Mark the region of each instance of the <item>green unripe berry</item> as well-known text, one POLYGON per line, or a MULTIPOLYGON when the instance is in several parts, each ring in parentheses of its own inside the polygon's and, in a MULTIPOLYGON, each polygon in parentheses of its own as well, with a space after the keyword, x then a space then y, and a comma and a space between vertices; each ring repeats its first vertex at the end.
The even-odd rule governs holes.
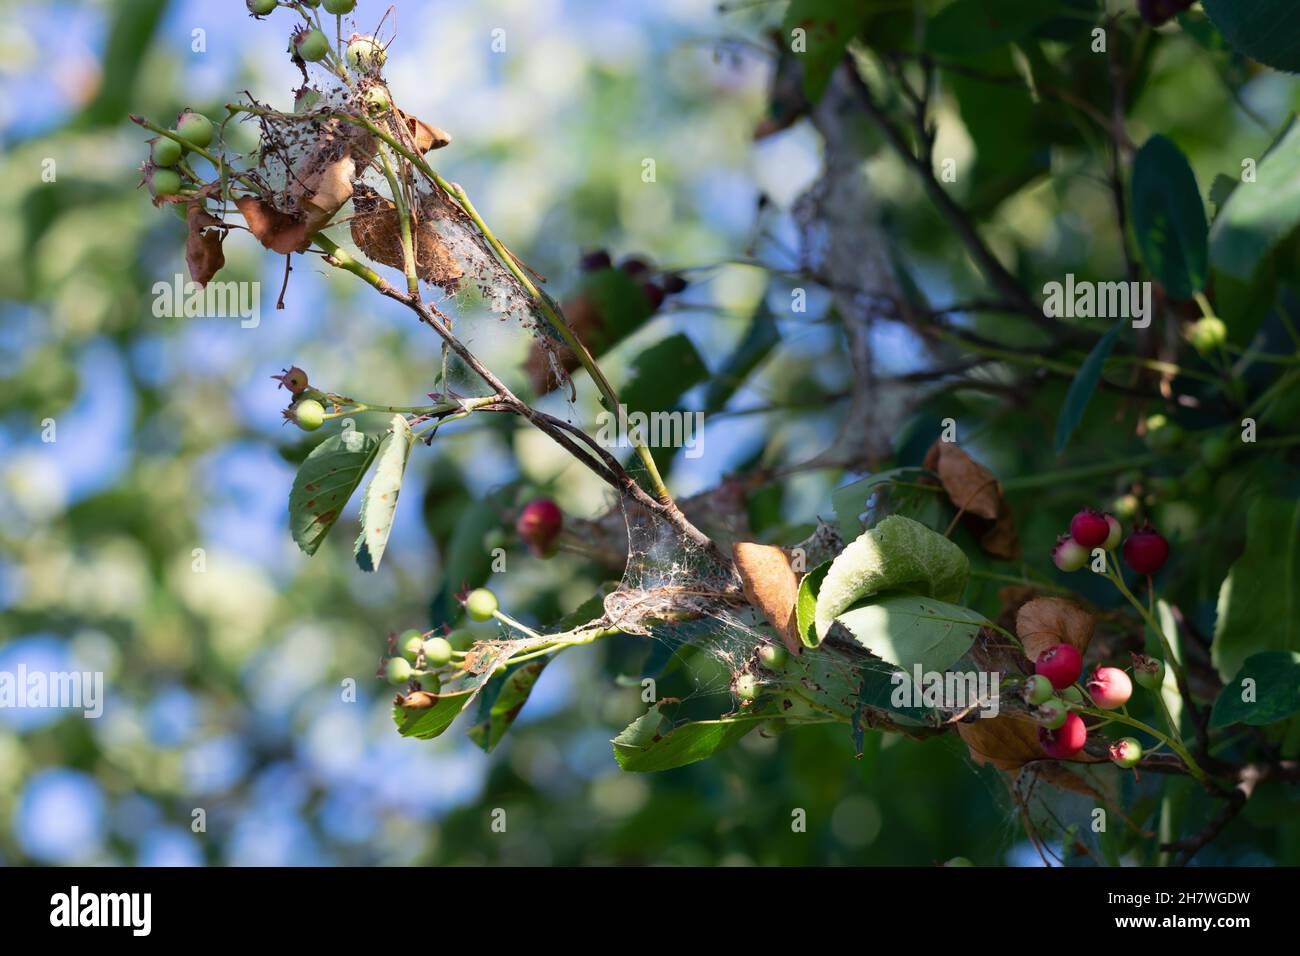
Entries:
POLYGON ((366 90, 363 99, 366 110, 371 113, 382 113, 388 111, 391 107, 391 100, 386 89, 382 86, 376 85, 366 90))
POLYGON ((1117 497, 1112 503, 1111 510, 1120 520, 1127 521, 1132 519, 1137 513, 1140 503, 1135 495, 1126 494, 1117 497))
POLYGON ((324 8, 327 13, 335 15, 343 15, 351 12, 355 6, 355 0, 324 0, 324 8))
POLYGON ((1061 695, 1066 703, 1074 705, 1079 705, 1084 703, 1084 698, 1081 690, 1076 684, 1072 684, 1062 690, 1061 695))
POLYGON ((1133 680, 1148 691, 1159 691, 1162 687, 1165 675, 1165 666, 1162 660, 1142 654, 1133 654, 1133 680))
POLYGON ((347 44, 345 56, 348 66, 356 72, 361 73, 374 73, 382 68, 386 60, 386 52, 378 41, 372 36, 355 35, 347 44))
POLYGON ((177 134, 183 139, 194 146, 205 147, 211 143, 213 136, 213 126, 210 120, 203 114, 187 110, 178 117, 176 128, 177 134))
POLYGON ((1225 323, 1219 318, 1215 316, 1206 316, 1194 323, 1188 331, 1188 340, 1198 353, 1205 354, 1219 349, 1226 343, 1228 330, 1225 323))
POLYGON ((447 639, 440 637, 435 637, 423 642, 422 646, 426 662, 429 666, 440 667, 450 662, 453 652, 453 647, 447 639))
POLYGON ((470 592, 465 599, 465 608, 472 620, 479 621, 485 621, 491 619, 499 607, 497 599, 493 592, 485 588, 479 588, 470 592))
POLYGON ((772 644, 765 644, 759 650, 758 655, 760 663, 766 668, 772 671, 779 671, 783 669, 788 659, 788 653, 783 646, 772 644))
POLYGON ((1064 725, 1069 714, 1069 709, 1064 702, 1055 698, 1050 698, 1038 706, 1035 716, 1040 725, 1050 730, 1058 729, 1064 725))
POLYGON ((246 0, 246 5, 249 12, 256 16, 263 16, 272 13, 277 5, 276 0, 246 0))
POLYGON ((307 62, 316 62, 325 58, 329 51, 330 47, 329 41, 323 32, 318 29, 312 28, 295 34, 292 43, 297 55, 307 62))
POLYGON ((161 135, 152 145, 151 154, 151 160, 156 167, 169 167, 175 165, 181 157, 183 150, 180 144, 174 140, 161 135))
POLYGON ((1112 743, 1109 749, 1110 759, 1121 768, 1130 768, 1137 764, 1141 758, 1143 751, 1140 743, 1135 737, 1124 737, 1112 743))
POLYGON ((1049 679, 1042 674, 1035 674, 1026 679, 1024 687, 1024 694, 1026 702, 1032 705, 1040 705, 1053 697, 1054 689, 1049 679))
POLYGON ((291 409, 293 421, 304 431, 314 431, 323 425, 325 411, 323 406, 318 402, 312 399, 304 399, 295 402, 291 409))
POLYGON ((158 196, 176 195, 180 192, 182 180, 178 172, 168 168, 154 168, 149 174, 149 184, 153 195, 158 196))
POLYGON ((453 649, 459 651, 468 651, 482 636, 468 628, 458 628, 447 635, 446 639, 453 649))
POLYGON ((1205 439, 1201 444, 1200 456, 1203 463, 1212 471, 1217 471, 1223 468, 1230 459, 1232 451, 1231 445, 1227 439, 1220 435, 1215 435, 1205 439))
POLYGON ((417 659, 423 644, 423 636, 419 631, 412 629, 403 633, 398 639, 397 646, 402 656, 413 664, 417 659))
POLYGON ((315 8, 319 6, 320 0, 299 0, 303 5, 311 8, 315 8))
POLYGON ((416 681, 420 689, 435 694, 440 693, 441 687, 441 679, 438 674, 428 673, 417 676, 416 681))
POLYGON ((735 685, 735 692, 738 698, 744 701, 754 701, 759 695, 759 684, 751 674, 742 674, 736 680, 735 685))
POLYGON ((1156 414, 1146 418, 1146 442, 1151 449, 1158 452, 1167 452, 1173 450, 1181 442, 1183 435, 1182 427, 1170 422, 1164 414, 1156 414))
POLYGON ((391 684, 396 686, 404 684, 412 678, 412 668, 410 662, 402 657, 392 657, 385 664, 385 678, 391 684))

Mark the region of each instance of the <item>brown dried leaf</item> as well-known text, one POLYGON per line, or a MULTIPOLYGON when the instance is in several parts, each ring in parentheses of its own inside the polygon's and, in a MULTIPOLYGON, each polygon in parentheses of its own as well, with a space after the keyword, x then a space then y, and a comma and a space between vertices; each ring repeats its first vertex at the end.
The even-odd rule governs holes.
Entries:
POLYGON ((406 125, 411 137, 420 153, 424 153, 431 150, 443 148, 453 142, 450 134, 440 128, 428 124, 414 116, 398 109, 398 113, 406 125))
POLYGON ((968 455, 954 443, 936 440, 927 453, 924 462, 926 468, 937 473, 944 488, 953 504, 959 509, 989 520, 997 520, 1002 502, 1001 489, 994 475, 968 455))
POLYGON ((788 557, 780 547, 749 542, 738 542, 732 546, 732 556, 749 602, 764 614, 792 654, 799 654, 802 648, 794 618, 798 587, 798 578, 790 565, 788 557))
MULTIPOLYGON (((351 235, 360 250, 373 261, 399 269, 404 269, 399 217, 393 201, 360 184, 356 184, 353 200, 355 214, 351 221, 351 235)), ((422 220, 414 231, 413 239, 416 247, 416 271, 419 278, 454 293, 465 272, 430 222, 422 220)))
POLYGON ((246 195, 236 198, 235 204, 242 214, 249 229, 265 247, 281 254, 304 251, 308 247, 307 231, 304 223, 282 212, 266 202, 254 196, 246 195))
POLYGON ((1032 600, 1022 606, 1016 615, 1016 632, 1024 646, 1026 654, 1031 661, 1036 659, 1043 651, 1059 643, 1070 643, 1083 654, 1093 635, 1095 620, 1091 614, 1073 602, 1057 597, 1044 597, 1032 600))
POLYGON ((188 234, 186 244, 186 258, 192 280, 201 287, 205 287, 225 263, 222 245, 227 227, 223 222, 210 214, 197 202, 191 202, 187 210, 188 234))
POLYGON ((1046 760, 1045 755, 1039 742, 1037 725, 1029 720, 1007 716, 997 716, 956 724, 958 732, 967 745, 973 760, 980 764, 991 764, 1001 770, 1013 772, 1031 761, 1046 760))
POLYGON ((1009 507, 1004 499, 999 496, 997 517, 990 527, 982 535, 979 540, 981 548, 992 556, 1006 560, 1018 560, 1021 556, 1021 547, 1015 522, 1009 507))
POLYGON ((314 185, 314 192, 302 199, 301 206, 306 215, 305 228, 308 235, 313 234, 326 226, 334 215, 353 195, 352 181, 356 172, 354 161, 350 153, 346 153, 322 169, 314 185))

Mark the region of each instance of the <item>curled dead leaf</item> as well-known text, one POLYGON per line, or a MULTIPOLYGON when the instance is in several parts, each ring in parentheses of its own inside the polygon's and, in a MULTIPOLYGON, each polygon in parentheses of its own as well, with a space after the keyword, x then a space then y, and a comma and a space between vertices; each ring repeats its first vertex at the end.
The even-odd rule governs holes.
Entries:
POLYGON ((225 223, 208 213, 199 202, 192 202, 188 205, 187 216, 188 234, 186 244, 186 259, 192 280, 201 287, 205 287, 225 263, 222 244, 227 230, 225 223))
POLYGON ((1045 650, 1059 643, 1068 643, 1084 653, 1093 635, 1095 620, 1092 614, 1069 600, 1053 597, 1044 597, 1032 600, 1022 606, 1016 614, 1016 631, 1030 660, 1035 660, 1045 650))
POLYGON ((280 254, 287 254, 297 251, 303 251, 309 246, 305 223, 279 210, 263 200, 251 195, 237 197, 234 203, 243 215, 248 228, 259 240, 263 246, 280 254))
POLYGON ((1006 560, 1015 560, 1021 556, 1021 548, 1014 518, 995 476, 954 443, 936 440, 927 452, 923 463, 925 468, 936 473, 949 499, 967 521, 978 538, 982 549, 992 556, 1006 560))
POLYGON ((973 760, 979 764, 991 764, 1000 770, 1014 771, 1030 762, 1046 759, 1038 738, 1038 727, 1032 720, 1000 715, 957 724, 958 733, 967 745, 973 760))
POLYGON ((407 710, 420 710, 432 708, 438 702, 438 696, 426 691, 418 690, 405 695, 397 694, 394 704, 407 710))
POLYGON ((749 542, 739 542, 732 546, 732 555, 746 595, 751 604, 764 614, 791 654, 799 654, 802 649, 795 621, 795 604, 798 592, 798 578, 791 567, 786 553, 780 547, 749 542))
MULTIPOLYGON (((358 182, 353 199, 354 215, 351 221, 351 235, 358 248, 373 261, 399 269, 404 269, 399 217, 394 202, 358 182)), ((413 232, 417 274, 421 280, 437 285, 449 292, 455 293, 465 270, 438 234, 431 221, 424 219, 413 232)))
POLYGON ((399 109, 398 112, 406 126, 413 142, 420 153, 442 148, 453 142, 450 134, 440 128, 431 125, 399 109))

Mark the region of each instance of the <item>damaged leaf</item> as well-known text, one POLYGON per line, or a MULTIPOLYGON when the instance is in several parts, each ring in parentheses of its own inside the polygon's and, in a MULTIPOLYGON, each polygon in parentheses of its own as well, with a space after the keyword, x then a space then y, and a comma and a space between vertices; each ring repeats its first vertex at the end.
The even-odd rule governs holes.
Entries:
POLYGON ((308 235, 305 223, 277 209, 269 203, 254 196, 246 195, 235 198, 235 204, 243 216, 248 228, 263 246, 279 254, 287 254, 304 251, 308 245, 308 235))
POLYGON ((791 567, 787 555, 780 547, 749 542, 737 542, 732 549, 732 555, 747 598, 752 605, 762 612, 792 654, 800 654, 802 647, 797 631, 795 608, 799 585, 798 577, 791 567))
MULTIPOLYGON (((353 198, 355 214, 351 221, 351 235, 358 248, 371 260, 400 270, 404 268, 400 222, 395 203, 362 184, 357 184, 353 198)), ((424 220, 413 231, 417 274, 420 279, 454 293, 465 273, 463 268, 442 240, 431 222, 424 220)))
POLYGON ((1093 635, 1095 620, 1091 614, 1071 601, 1054 597, 1044 597, 1032 600, 1022 606, 1016 614, 1016 631, 1030 660, 1035 660, 1042 652, 1059 643, 1067 643, 1075 647, 1082 654, 1086 649, 1093 635))
POLYGON ((208 213, 199 202, 192 202, 188 205, 187 216, 188 234, 186 244, 186 260, 192 280, 201 287, 205 287, 225 263, 223 244, 227 228, 225 223, 208 213))

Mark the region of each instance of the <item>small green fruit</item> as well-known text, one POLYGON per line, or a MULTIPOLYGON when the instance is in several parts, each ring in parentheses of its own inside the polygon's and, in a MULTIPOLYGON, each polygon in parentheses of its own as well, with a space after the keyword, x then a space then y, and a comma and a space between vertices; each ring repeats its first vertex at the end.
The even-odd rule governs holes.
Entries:
POLYGON ((190 144, 201 148, 209 145, 213 137, 213 126, 210 120, 203 114, 187 110, 178 117, 176 131, 179 136, 190 144))
POLYGON ((292 43, 297 55, 302 59, 309 62, 316 62, 325 58, 329 51, 330 47, 329 41, 323 32, 318 29, 312 28, 300 32, 294 35, 292 43))
POLYGON ((788 653, 783 646, 772 644, 765 644, 759 650, 758 655, 760 663, 770 671, 779 671, 783 669, 788 659, 788 653))
POLYGON ((1124 737, 1112 743, 1109 749, 1110 758, 1114 763, 1122 768, 1131 768, 1141 759, 1143 751, 1140 742, 1134 737, 1124 737))
POLYGON ((440 667, 450 662, 453 652, 453 647, 447 639, 440 637, 435 637, 425 641, 422 645, 426 663, 434 667, 440 667))
POLYGON ((320 403, 312 399, 303 399, 294 403, 290 410, 293 421, 304 431, 314 431, 321 427, 324 421, 325 409, 320 403))
POLYGON ((1226 324, 1219 318, 1215 316, 1206 316, 1194 323, 1188 331, 1188 339, 1197 352, 1203 354, 1212 352, 1222 347, 1227 339, 1227 331, 1226 324))
POLYGON ((751 674, 742 674, 736 680, 734 687, 736 696, 743 701, 754 701, 759 695, 759 684, 751 674))
POLYGON ((438 674, 430 673, 419 675, 416 679, 417 683, 421 690, 436 694, 440 692, 441 688, 441 679, 438 674))
POLYGON ((459 651, 468 651, 478 640, 486 638, 469 628, 458 628, 447 635, 446 639, 453 649, 459 651))
POLYGON ((470 617, 476 621, 485 621, 491 619, 499 606, 496 596, 489 589, 479 588, 470 592, 465 599, 465 608, 470 617))
POLYGON ((385 678, 391 684, 396 686, 404 684, 412 678, 412 668, 410 662, 402 657, 393 657, 388 660, 385 666, 385 678))
POLYGON ((1116 516, 1123 521, 1130 521, 1137 514, 1140 504, 1136 496, 1131 494, 1126 494, 1118 497, 1113 501, 1111 507, 1116 516))
POLYGON ((1232 453, 1232 447, 1229 441, 1221 435, 1215 435, 1207 438, 1201 443, 1200 454, 1202 462, 1212 471, 1217 471, 1223 468, 1228 462, 1232 453))
POLYGON ((1174 423, 1169 422, 1166 416, 1162 414, 1151 415, 1146 420, 1146 440, 1149 447, 1153 450, 1159 452, 1167 452, 1173 450, 1182 441, 1183 431, 1181 427, 1174 423))
POLYGON ((181 179, 179 173, 171 169, 165 168, 154 168, 149 174, 149 184, 153 195, 158 196, 176 195, 181 191, 181 179))
POLYGON ((397 645, 403 657, 412 663, 416 661, 423 644, 423 635, 417 630, 412 629, 405 632, 399 637, 397 645))
POLYGON ((1024 695, 1027 703, 1035 706, 1043 704, 1053 696, 1054 689, 1049 679, 1040 673, 1027 677, 1024 686, 1024 695))
POLYGON ((351 12, 355 6, 355 0, 324 0, 324 8, 326 12, 335 15, 343 15, 351 12))
POLYGON ((151 154, 151 160, 156 167, 169 167, 175 165, 181 157, 183 150, 179 142, 161 135, 152 145, 151 154))
POLYGON ((1163 685, 1165 673, 1165 666, 1162 660, 1143 654, 1133 654, 1133 680, 1148 691, 1159 691, 1163 685))
POLYGON ((274 11, 277 5, 276 0, 246 0, 246 6, 250 13, 256 16, 264 16, 274 11))
POLYGON ((359 73, 375 73, 381 69, 386 61, 386 52, 380 43, 372 36, 354 35, 347 44, 345 58, 350 68, 359 73))
POLYGON ((366 90, 363 99, 366 110, 371 113, 380 113, 387 112, 391 107, 391 100, 386 89, 382 86, 376 85, 366 90))
POLYGON ((1035 713, 1036 718, 1040 725, 1047 729, 1052 730, 1058 729, 1064 725, 1069 714, 1069 709, 1063 701, 1052 697, 1039 705, 1035 713))
POLYGON ((1082 691, 1076 684, 1072 684, 1062 690, 1061 695, 1065 702, 1068 704, 1076 705, 1085 703, 1082 691))

